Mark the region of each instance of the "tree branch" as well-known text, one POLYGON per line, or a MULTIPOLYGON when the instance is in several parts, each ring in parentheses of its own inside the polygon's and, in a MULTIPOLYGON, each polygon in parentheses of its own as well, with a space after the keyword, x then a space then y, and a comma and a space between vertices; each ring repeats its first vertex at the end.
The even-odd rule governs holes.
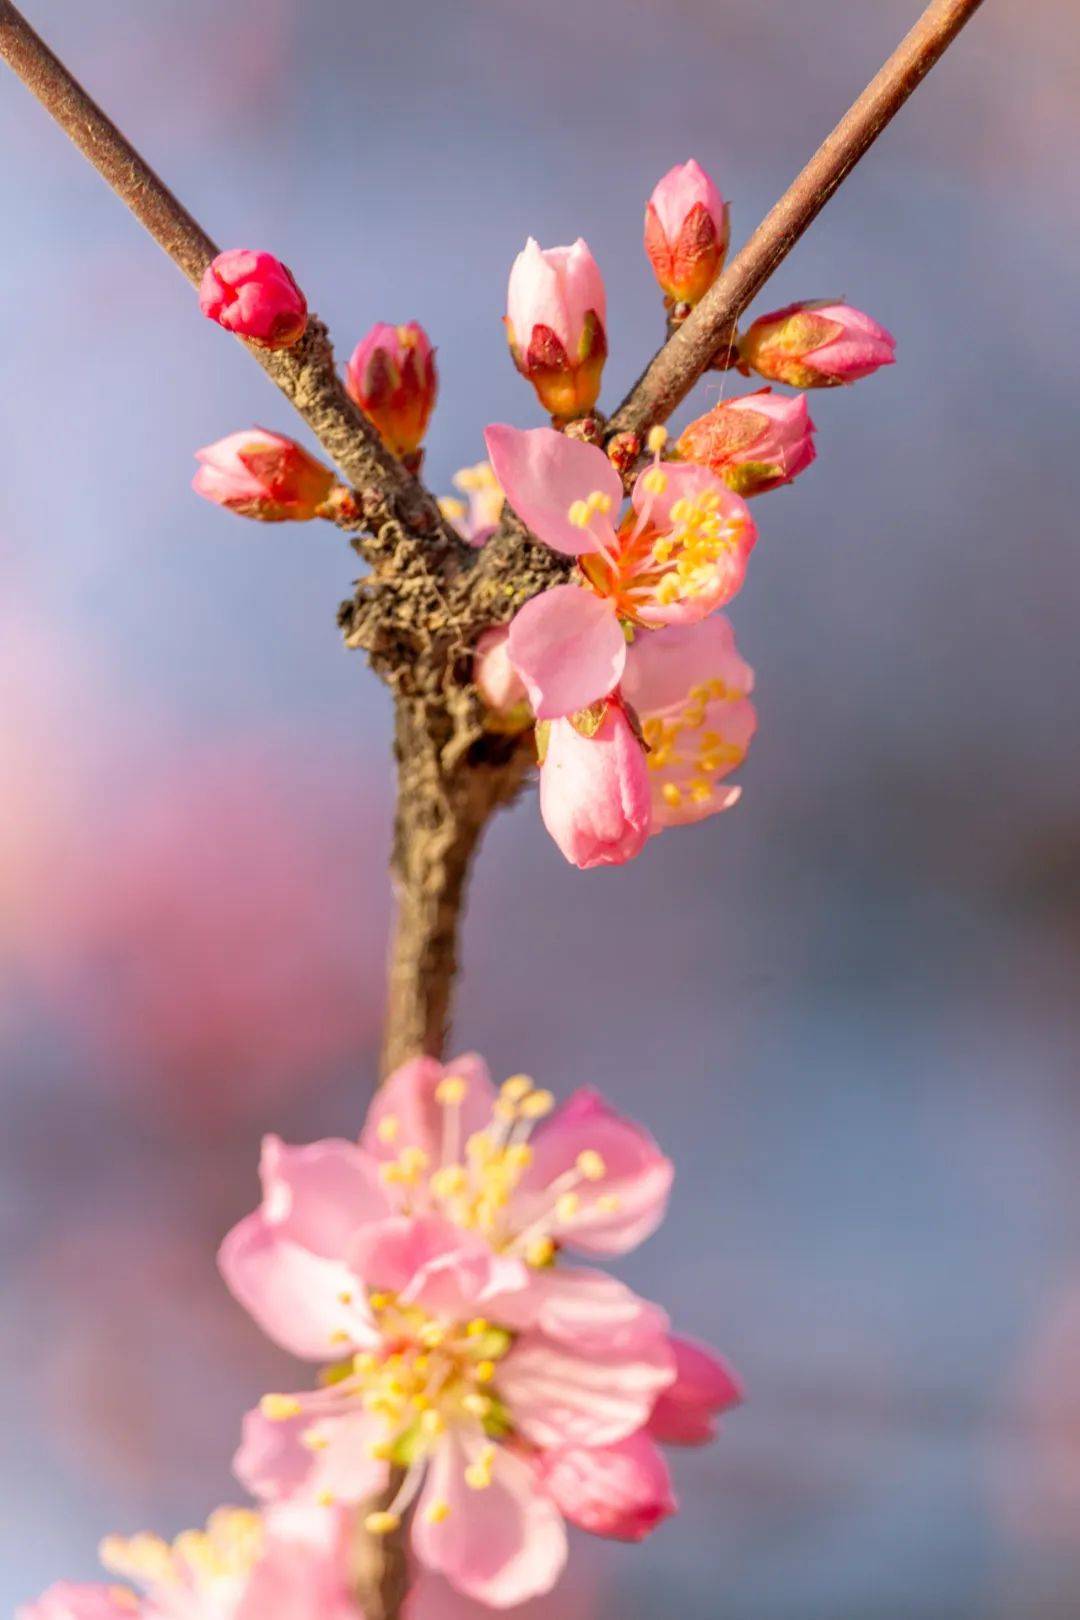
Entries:
POLYGON ((908 34, 698 305, 650 363, 608 423, 606 439, 625 431, 644 437, 650 427, 666 420, 722 351, 732 343, 737 320, 857 164, 977 10, 983 0, 933 0, 908 34))
MULTIPOLYGON (((334 363, 333 352, 324 324, 313 316, 303 339, 290 349, 271 351, 243 343, 308 424, 331 460, 364 498, 365 521, 374 529, 389 518, 428 538, 427 567, 451 575, 471 560, 469 553, 443 519, 434 500, 423 487, 383 446, 375 429, 347 394, 334 363)), ((219 248, 9 0, 0 0, 0 54, 191 283, 197 287, 205 270, 219 248)))

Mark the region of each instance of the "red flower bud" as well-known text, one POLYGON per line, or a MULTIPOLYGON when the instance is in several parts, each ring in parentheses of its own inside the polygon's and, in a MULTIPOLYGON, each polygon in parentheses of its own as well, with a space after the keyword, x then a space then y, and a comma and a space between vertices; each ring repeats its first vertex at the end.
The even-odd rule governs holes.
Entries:
POLYGON ((436 399, 438 382, 433 348, 423 328, 416 321, 400 326, 377 322, 358 344, 345 370, 346 390, 374 424, 387 449, 397 457, 413 456, 421 446, 436 399))
POLYGON ((202 312, 227 330, 260 346, 272 349, 289 347, 297 342, 306 330, 308 315, 306 299, 288 269, 270 253, 236 248, 219 254, 205 271, 199 290, 199 301, 202 312))

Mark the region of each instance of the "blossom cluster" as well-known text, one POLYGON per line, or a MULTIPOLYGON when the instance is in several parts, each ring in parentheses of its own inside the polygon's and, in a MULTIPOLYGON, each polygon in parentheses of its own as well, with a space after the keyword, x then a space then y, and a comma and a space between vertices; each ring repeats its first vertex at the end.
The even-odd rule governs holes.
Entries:
POLYGON ((490 1608, 513 1607, 553 1588, 566 1562, 567 1522, 598 1536, 639 1542, 677 1509, 664 1445, 698 1445, 714 1436, 716 1417, 741 1399, 736 1375, 713 1351, 672 1334, 665 1313, 603 1270, 569 1262, 568 1252, 603 1261, 625 1254, 653 1232, 664 1216, 673 1168, 648 1135, 586 1088, 557 1110, 553 1095, 519 1074, 495 1088, 480 1057, 467 1055, 447 1065, 423 1058, 403 1065, 380 1090, 358 1141, 326 1140, 291 1148, 272 1136, 263 1144, 261 1205, 225 1238, 219 1259, 226 1284, 263 1330, 285 1350, 321 1368, 314 1388, 268 1394, 245 1419, 234 1470, 262 1508, 221 1510, 203 1532, 188 1532, 171 1546, 152 1534, 104 1541, 101 1556, 109 1572, 144 1588, 144 1598, 111 1586, 54 1586, 20 1620, 120 1620, 136 1609, 143 1620, 361 1620, 349 1591, 349 1550, 359 1522, 375 1537, 406 1525, 415 1565, 490 1608))

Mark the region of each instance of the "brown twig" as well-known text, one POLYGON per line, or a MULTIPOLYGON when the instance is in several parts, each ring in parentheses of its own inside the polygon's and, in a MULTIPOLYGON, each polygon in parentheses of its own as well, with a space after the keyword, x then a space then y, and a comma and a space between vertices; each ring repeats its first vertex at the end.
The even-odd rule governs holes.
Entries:
POLYGON ((624 431, 643 437, 651 426, 665 421, 721 352, 732 342, 736 321, 856 165, 981 5, 982 0, 933 0, 911 30, 692 313, 657 354, 608 422, 607 440, 624 431))
MULTIPOLYGON (((431 540, 429 565, 453 570, 469 561, 466 549, 446 526, 431 495, 383 447, 375 429, 348 396, 339 377, 325 325, 313 317, 303 340, 291 349, 271 351, 244 344, 305 420, 331 459, 356 489, 365 493, 371 526, 391 516, 431 540)), ((194 286, 218 251, 215 243, 29 24, 11 0, 0 0, 0 53, 111 188, 194 286)))

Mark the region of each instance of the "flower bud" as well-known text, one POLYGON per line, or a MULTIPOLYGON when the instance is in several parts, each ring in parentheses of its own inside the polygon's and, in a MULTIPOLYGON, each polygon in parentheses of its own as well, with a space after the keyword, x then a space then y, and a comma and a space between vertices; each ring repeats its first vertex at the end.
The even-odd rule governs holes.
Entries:
POLYGON ((542 1452, 537 1462, 544 1485, 563 1515, 572 1523, 594 1535, 631 1542, 640 1542, 678 1508, 666 1462, 657 1446, 647 1433, 640 1431, 616 1443, 598 1448, 573 1447, 542 1452))
POLYGON ((346 368, 345 380, 348 393, 374 424, 386 448, 398 458, 414 456, 422 443, 436 399, 438 382, 433 348, 422 326, 417 321, 397 326, 377 322, 356 347, 346 368))
POLYGON ((638 855, 648 837, 651 824, 651 789, 644 751, 619 702, 610 701, 597 707, 597 725, 581 729, 581 717, 561 718, 545 723, 543 755, 540 777, 540 807, 545 826, 567 860, 581 869, 623 863, 638 855))
POLYGON ((227 330, 264 348, 277 349, 292 346, 302 337, 307 327, 308 311, 305 297, 287 267, 269 253, 235 248, 219 254, 205 271, 199 290, 199 301, 202 312, 227 330))
POLYGON ((288 437, 257 428, 235 433, 195 453, 200 466, 192 483, 196 493, 241 515, 263 521, 308 520, 320 514, 337 486, 333 473, 288 437))
POLYGON ((775 395, 769 389, 721 402, 686 428, 676 444, 681 459, 704 465, 723 478, 728 487, 744 497, 754 496, 793 480, 812 463, 816 455, 813 437, 815 431, 804 396, 775 395))
POLYGON ((597 401, 606 354, 606 295, 601 273, 586 243, 580 237, 573 245, 542 249, 532 237, 514 262, 509 279, 506 327, 511 353, 518 370, 532 383, 543 406, 558 420, 567 421, 589 412, 597 401))
POLYGON ((473 675, 479 694, 489 712, 488 729, 511 732, 523 731, 532 722, 533 716, 526 689, 510 660, 508 650, 509 625, 501 625, 489 629, 480 636, 475 649, 473 675))
POLYGON ((710 176, 693 160, 672 168, 657 184, 646 207, 644 245, 657 280, 669 303, 697 304, 722 270, 729 239, 728 209, 710 176))
POLYGON ((752 369, 768 379, 803 388, 839 386, 862 378, 895 361, 895 338, 865 314, 843 303, 800 302, 756 320, 739 341, 740 368, 747 376, 752 369))

